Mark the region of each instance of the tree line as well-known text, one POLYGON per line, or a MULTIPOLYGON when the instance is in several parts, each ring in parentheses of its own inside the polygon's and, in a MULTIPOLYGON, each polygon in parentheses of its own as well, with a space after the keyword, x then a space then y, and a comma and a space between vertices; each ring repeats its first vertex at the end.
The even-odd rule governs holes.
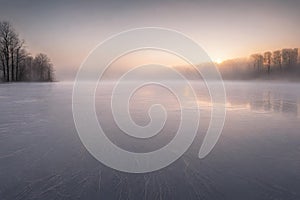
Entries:
POLYGON ((300 68, 298 48, 284 48, 284 49, 272 51, 267 51, 263 53, 256 53, 249 56, 250 57, 232 59, 224 61, 220 64, 218 64, 219 69, 222 75, 223 79, 234 80, 240 80, 263 79, 271 79, 300 80, 300 68))
POLYGON ((272 68, 273 70, 271 71, 292 71, 296 70, 296 68, 298 60, 298 48, 293 48, 295 49, 287 49, 277 50, 273 52, 268 51, 262 54, 255 54, 251 55, 251 57, 253 64, 254 69, 258 72, 266 70, 269 74, 270 73, 272 68))
POLYGON ((20 39, 18 34, 10 23, 6 21, 0 21, 0 80, 6 82, 29 81, 54 81, 54 71, 53 66, 50 59, 46 54, 40 53, 34 57, 25 49, 25 41, 20 39))

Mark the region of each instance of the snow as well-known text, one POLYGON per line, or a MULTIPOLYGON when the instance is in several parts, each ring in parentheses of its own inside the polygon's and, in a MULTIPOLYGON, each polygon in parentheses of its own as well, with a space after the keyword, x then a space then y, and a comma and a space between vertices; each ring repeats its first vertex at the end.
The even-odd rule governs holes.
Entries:
MULTIPOLYGON (((143 174, 130 174, 117 171, 109 168, 99 162, 90 155, 82 144, 76 131, 72 115, 72 83, 63 83, 24 83, 0 84, 0 199, 71 199, 223 199, 300 199, 300 83, 258 82, 226 82, 227 104, 227 115, 223 132, 216 146, 208 156, 201 160, 197 157, 199 149, 209 123, 211 106, 204 85, 194 82, 194 87, 197 92, 201 115, 200 127, 196 139, 190 148, 178 161, 159 171, 143 174)), ((164 128, 158 135, 148 140, 134 139, 121 133, 114 123, 112 123, 108 105, 110 99, 109 92, 112 86, 108 83, 98 87, 96 95, 96 105, 98 118, 108 132, 108 137, 116 144, 125 149, 138 152, 145 152, 160 148, 172 139, 177 129, 180 111, 175 98, 161 88, 150 86, 139 91, 133 97, 130 107, 132 118, 139 124, 144 125, 149 122, 147 111, 151 104, 159 102, 165 106, 169 115, 164 128)))

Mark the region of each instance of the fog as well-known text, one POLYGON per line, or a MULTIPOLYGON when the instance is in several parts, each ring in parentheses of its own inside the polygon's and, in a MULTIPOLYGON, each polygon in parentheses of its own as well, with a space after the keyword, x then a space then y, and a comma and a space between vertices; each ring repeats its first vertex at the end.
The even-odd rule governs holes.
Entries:
POLYGON ((103 1, 84 2, 77 0, 60 0, 46 1, 28 0, 24 1, 10 0, 2 0, 0 8, 0 21, 10 21, 22 39, 26 40, 26 46, 33 56, 40 52, 48 54, 53 63, 58 80, 73 80, 77 70, 80 65, 96 45, 113 35, 132 28, 153 26, 173 29, 181 32, 190 37, 203 47, 214 62, 219 59, 223 61, 232 58, 247 56, 252 53, 283 48, 300 47, 299 36, 299 14, 300 2, 295 0, 284 1, 256 0, 251 1, 241 0, 231 0, 223 1, 219 0, 185 1, 172 0, 156 1, 103 1))

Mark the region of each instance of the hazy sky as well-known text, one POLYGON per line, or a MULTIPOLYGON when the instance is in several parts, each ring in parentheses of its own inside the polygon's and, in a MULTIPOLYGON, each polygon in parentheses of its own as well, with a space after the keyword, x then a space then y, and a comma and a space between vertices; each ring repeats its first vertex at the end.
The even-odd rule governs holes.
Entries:
POLYGON ((80 64, 92 48, 108 37, 121 31, 133 28, 148 26, 156 26, 174 29, 182 32, 194 39, 204 48, 214 61, 246 56, 252 53, 278 49, 285 47, 300 47, 300 0, 242 0, 229 0, 181 1, 176 0, 162 1, 155 0, 149 1, 128 1, 124 0, 108 1, 50 0, 52 1, 30 0, 17 1, 11 0, 0 0, 0 20, 9 20, 26 41, 29 51, 33 53, 44 52, 50 56, 56 68, 58 79, 64 79, 73 76, 80 64))

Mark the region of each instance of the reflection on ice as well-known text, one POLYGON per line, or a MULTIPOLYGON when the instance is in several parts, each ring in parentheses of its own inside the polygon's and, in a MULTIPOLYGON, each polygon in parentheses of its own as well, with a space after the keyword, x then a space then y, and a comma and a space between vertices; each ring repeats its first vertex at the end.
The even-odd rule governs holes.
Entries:
POLYGON ((261 100, 253 100, 249 102, 250 104, 250 109, 254 111, 262 111, 278 113, 286 113, 293 114, 297 116, 299 115, 298 111, 299 109, 299 105, 296 100, 287 100, 283 98, 276 98, 270 91, 268 92, 263 94, 263 99, 261 100))
MULTIPOLYGON (((275 97, 270 91, 262 94, 261 99, 252 98, 248 99, 247 98, 243 99, 240 99, 240 101, 235 100, 237 99, 231 101, 231 97, 227 97, 226 108, 227 111, 246 110, 247 110, 259 113, 282 113, 291 114, 297 116, 299 116, 300 104, 295 100, 294 100, 282 98, 275 97)), ((199 106, 202 107, 211 107, 212 103, 209 101, 198 101, 199 106)))
MULTIPOLYGON (((254 82, 251 88, 240 88, 240 93, 243 93, 243 90, 252 91, 252 93, 239 96, 234 95, 230 95, 232 92, 230 87, 227 91, 228 92, 227 101, 231 108, 241 108, 248 109, 251 111, 261 113, 278 113, 287 114, 295 116, 299 116, 300 104, 298 94, 299 90, 300 89, 296 87, 292 88, 282 88, 280 87, 276 88, 276 83, 275 85, 269 84, 261 86, 257 90, 257 86, 254 82), (292 91, 286 91, 290 89, 292 91)), ((235 92, 239 92, 236 90, 235 88, 235 92)))
MULTIPOLYGON (((298 94, 299 94, 300 90, 297 86, 297 84, 290 84, 289 87, 278 87, 278 85, 273 83, 257 83, 253 82, 246 85, 241 82, 228 82, 224 85, 226 85, 227 100, 225 105, 227 111, 235 111, 246 110, 258 113, 271 113, 286 114, 299 117, 300 113, 300 102, 298 94)), ((197 101, 200 109, 209 109, 212 107, 212 103, 209 97, 209 95, 204 85, 198 84, 198 97, 197 101)), ((184 91, 183 88, 184 95, 190 95, 184 91)))

